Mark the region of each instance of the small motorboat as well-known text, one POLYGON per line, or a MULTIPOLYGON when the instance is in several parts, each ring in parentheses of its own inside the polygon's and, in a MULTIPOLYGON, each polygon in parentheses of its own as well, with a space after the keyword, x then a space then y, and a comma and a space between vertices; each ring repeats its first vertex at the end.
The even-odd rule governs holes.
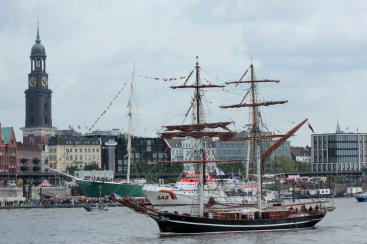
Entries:
POLYGON ((360 194, 359 194, 356 196, 355 197, 358 202, 367 202, 367 192, 364 193, 360 194))
POLYGON ((86 211, 90 211, 99 210, 108 211, 107 205, 105 204, 100 204, 98 203, 94 206, 88 204, 84 206, 84 208, 86 211))

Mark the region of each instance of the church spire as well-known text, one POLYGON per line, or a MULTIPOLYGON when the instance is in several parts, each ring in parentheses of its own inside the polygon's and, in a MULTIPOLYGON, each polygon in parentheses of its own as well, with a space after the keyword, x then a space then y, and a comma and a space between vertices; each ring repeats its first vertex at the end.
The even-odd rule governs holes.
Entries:
POLYGON ((37 21, 37 30, 36 43, 40 43, 41 42, 39 32, 39 18, 37 21))

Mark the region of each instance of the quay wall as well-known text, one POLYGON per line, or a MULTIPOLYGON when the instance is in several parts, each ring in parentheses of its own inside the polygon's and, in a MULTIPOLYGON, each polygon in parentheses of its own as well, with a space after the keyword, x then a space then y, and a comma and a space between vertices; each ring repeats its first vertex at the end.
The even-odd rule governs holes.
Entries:
MULTIPOLYGON (((67 187, 32 187, 31 190, 31 199, 40 199, 40 195, 53 196, 64 196, 66 197, 71 196, 71 188, 67 187)), ((12 200, 24 200, 23 188, 21 187, 0 187, 0 201, 5 202, 3 201, 12 200)), ((26 187, 26 191, 28 191, 28 187, 26 187)))

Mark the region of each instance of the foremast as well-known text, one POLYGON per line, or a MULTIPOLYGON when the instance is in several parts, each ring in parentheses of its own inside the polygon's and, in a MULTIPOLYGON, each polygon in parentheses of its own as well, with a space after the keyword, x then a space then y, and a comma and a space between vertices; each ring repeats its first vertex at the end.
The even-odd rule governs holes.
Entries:
POLYGON ((195 118, 192 124, 186 125, 171 125, 165 126, 165 130, 161 134, 161 138, 170 139, 174 137, 189 137, 194 138, 195 146, 197 149, 193 155, 192 160, 182 162, 185 163, 199 163, 199 168, 200 178, 198 186, 198 193, 199 209, 198 214, 201 218, 204 212, 203 191, 206 179, 205 175, 205 164, 216 160, 209 160, 207 151, 204 144, 203 139, 211 137, 229 138, 233 136, 228 127, 227 126, 232 122, 206 123, 204 121, 204 112, 202 108, 202 89, 213 88, 223 88, 223 85, 207 84, 202 84, 200 77, 200 66, 198 61, 198 57, 196 57, 195 74, 195 82, 192 84, 187 84, 189 79, 193 72, 188 76, 183 85, 173 86, 169 87, 173 89, 194 89, 194 101, 190 108, 195 109, 195 118), (217 128, 225 130, 223 131, 210 131, 210 129, 219 129, 217 128))

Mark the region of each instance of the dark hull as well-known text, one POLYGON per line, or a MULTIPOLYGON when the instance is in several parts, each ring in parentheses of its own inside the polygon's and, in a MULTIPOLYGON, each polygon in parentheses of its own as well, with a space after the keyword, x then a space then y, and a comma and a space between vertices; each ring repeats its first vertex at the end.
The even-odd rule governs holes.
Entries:
POLYGON ((158 223, 161 233, 194 233, 217 232, 231 232, 254 231, 270 231, 313 227, 321 220, 322 220, 326 213, 321 213, 310 216, 280 219, 266 219, 244 220, 222 220, 205 218, 195 217, 190 217, 172 214, 161 214, 151 217, 158 223))
POLYGON ((367 196, 357 196, 355 197, 357 201, 362 202, 367 202, 367 196))

